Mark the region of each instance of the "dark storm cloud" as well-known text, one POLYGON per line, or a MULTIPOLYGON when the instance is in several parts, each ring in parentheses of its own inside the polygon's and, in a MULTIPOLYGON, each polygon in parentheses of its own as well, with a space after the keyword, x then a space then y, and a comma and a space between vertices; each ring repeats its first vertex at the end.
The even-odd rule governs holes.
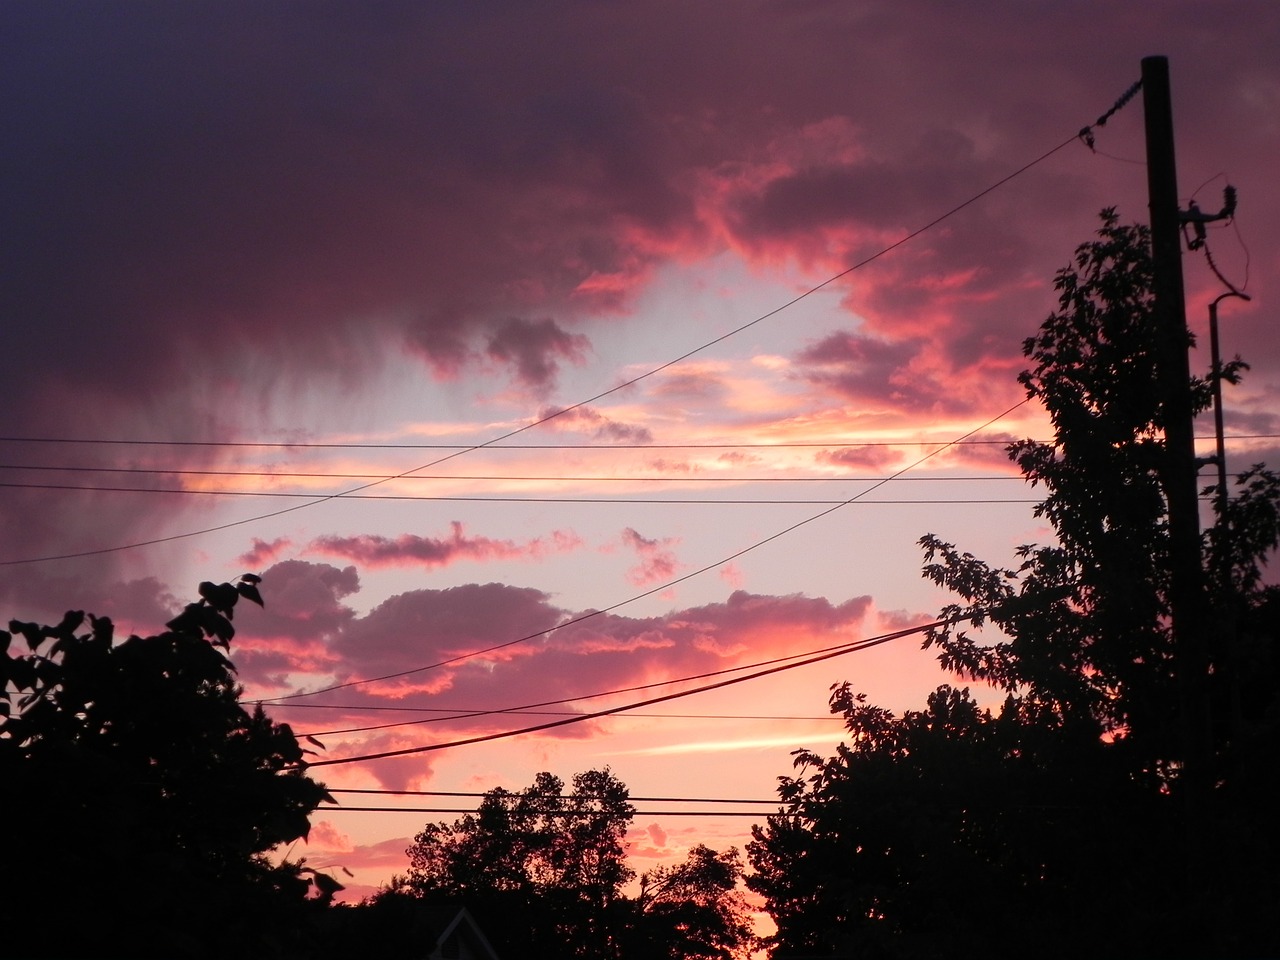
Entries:
POLYGON ((537 590, 490 583, 462 585, 441 590, 421 590, 397 595, 380 604, 345 631, 334 648, 346 662, 366 675, 396 671, 411 661, 416 667, 494 644, 496 638, 513 639, 551 628, 560 618, 561 612, 549 604, 547 594, 537 590))
MULTIPOLYGON (((726 18, 720 5, 479 4, 230 3, 9 4, 6 17, 4 134, 9 145, 6 310, 15 347, 52 385, 142 399, 163 395, 184 377, 232 375, 246 350, 267 351, 286 373, 312 375, 362 362, 361 342, 402 337, 444 369, 458 366, 476 346, 512 363, 518 377, 540 384, 584 344, 539 322, 516 321, 543 338, 514 337, 510 319, 538 307, 591 312, 574 293, 594 274, 624 274, 656 256, 643 237, 671 242, 701 234, 690 174, 740 161, 767 163, 795 131, 831 117, 849 117, 863 155, 840 165, 815 156, 789 165, 755 192, 735 192, 727 218, 745 238, 800 239, 834 224, 899 229, 990 182, 1050 129, 1067 133, 1099 111, 1132 79, 1137 65, 1115 29, 1082 48, 1067 41, 1084 14, 1013 4, 1005 15, 1016 44, 985 20, 939 4, 837 7, 759 3, 726 18), (761 72, 748 54, 765 38, 775 69, 761 72), (1086 70, 1085 52, 1108 66, 1086 70)), ((1225 47, 1241 23, 1194 17, 1194 7, 1171 4, 1187 23, 1182 35, 1225 47)), ((1040 246, 1038 224, 1011 226, 1000 251, 1040 246)), ((1237 54, 1242 99, 1266 89, 1237 54)), ((957 255, 976 246, 963 234, 937 267, 947 273, 957 255)))
MULTIPOLYGON (((1280 245, 1268 160, 1277 152, 1279 16, 1263 1, 1220 5, 1170 0, 1155 20, 1143 5, 1006 3, 982 9, 943 3, 650 2, 645 4, 397 2, 10 2, 0 6, 0 135, 5 139, 0 305, 12 381, 0 414, 0 436, 54 434, 220 439, 295 425, 270 421, 275 397, 317 385, 346 396, 377 373, 383 357, 406 348, 442 378, 497 361, 515 383, 537 393, 589 349, 593 324, 626 322, 625 308, 661 263, 735 249, 769 264, 793 262, 835 271, 933 217, 1090 122, 1136 78, 1141 56, 1166 52, 1173 63, 1184 190, 1224 172, 1241 189, 1241 234, 1253 250, 1256 301, 1263 302, 1280 245)), ((957 410, 1015 374, 1018 342, 1046 313, 1048 279, 1094 227, 1097 207, 1127 199, 1126 218, 1143 217, 1142 169, 1080 147, 851 279, 846 300, 888 352, 868 367, 827 368, 828 385, 855 395, 882 385, 922 384, 921 395, 893 394, 914 410, 938 399, 957 410)), ((146 500, 87 505, 82 495, 8 491, 0 510, 14 534, 11 557, 146 539, 175 518, 204 521, 211 507, 146 500)), ((1280 362, 1265 310, 1249 308, 1232 329, 1260 371, 1280 362)), ((1103 151, 1140 121, 1136 102, 1098 140, 1103 151)), ((1198 300, 1217 280, 1189 263, 1188 291, 1198 300)), ((1224 262, 1244 266, 1231 235, 1219 236, 1224 262)), ((188 451, 192 467, 218 461, 212 454, 188 451)))
POLYGON ((890 162, 878 158, 837 166, 823 164, 802 167, 768 182, 760 191, 739 198, 735 220, 743 234, 782 237, 791 234, 802 237, 824 227, 835 225, 903 229, 905 213, 922 209, 942 209, 959 192, 976 192, 994 179, 988 165, 978 163, 972 139, 957 130, 937 129, 924 133, 919 143, 890 162))
POLYGON ((489 339, 487 349, 488 355, 494 359, 510 363, 521 380, 528 386, 545 389, 553 383, 560 359, 581 363, 584 359, 588 341, 586 337, 567 333, 548 317, 535 321, 510 318, 501 323, 489 339))
MULTIPOLYGON (((7 145, 2 300, 7 354, 21 361, 24 380, 0 411, 0 435, 143 436, 220 439, 241 434, 289 385, 324 382, 348 391, 377 369, 380 355, 402 342, 442 374, 455 374, 485 349, 531 387, 545 387, 559 361, 577 359, 588 342, 546 321, 509 321, 527 309, 563 306, 560 314, 592 310, 592 297, 574 293, 591 275, 615 273, 638 257, 615 233, 664 229, 683 203, 652 167, 642 146, 649 125, 634 97, 612 83, 588 81, 584 62, 552 63, 534 36, 562 31, 555 20, 494 7, 405 4, 115 4, 5 5, 0 77, 7 92, 0 124, 7 145)), ((43 545, 71 540, 79 548, 145 539, 174 516, 168 503, 103 511, 85 509, 82 496, 44 493, 6 498, 14 558, 47 553, 43 545)), ((187 451, 190 467, 217 462, 212 453, 187 451)))
POLYGON ((849 333, 835 333, 802 351, 796 358, 797 371, 810 382, 832 391, 851 401, 877 407, 886 405, 914 407, 931 404, 939 398, 939 385, 925 381, 908 370, 909 361, 916 355, 919 343, 910 341, 895 343, 849 333))
MULTIPOLYGON (((15 92, 5 119, 11 201, 4 254, 14 279, 5 298, 18 350, 67 388, 91 371, 92 390, 154 398, 186 375, 231 375, 245 349, 269 351, 296 374, 349 365, 351 348, 386 324, 403 325, 416 347, 444 365, 456 360, 472 329, 505 322, 511 308, 566 298, 591 272, 615 270, 624 251, 612 236, 615 216, 659 226, 681 206, 646 162, 645 122, 628 94, 578 76, 585 64, 553 65, 530 40, 528 19, 495 9, 472 16, 448 5, 374 4, 259 5, 231 4, 60 4, 57 11, 19 4, 4 53, 6 88, 15 92)), ((509 330, 499 329, 491 346, 528 379, 548 375, 509 330)), ((551 345, 561 355, 582 345, 565 339, 551 345)))

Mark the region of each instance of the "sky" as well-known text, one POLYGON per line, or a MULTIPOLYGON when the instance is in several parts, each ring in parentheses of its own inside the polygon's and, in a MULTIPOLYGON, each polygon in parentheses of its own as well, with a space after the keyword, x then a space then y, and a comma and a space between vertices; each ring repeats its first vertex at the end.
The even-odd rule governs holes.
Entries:
MULTIPOLYGON (((1126 223, 1147 219, 1141 95, 1093 130, 1094 149, 1077 138, 1139 78, 1143 56, 1169 57, 1181 203, 1219 210, 1227 183, 1240 192, 1236 219, 1209 227, 1209 250, 1221 275, 1252 298, 1222 301, 1222 350, 1252 364, 1244 384, 1226 391, 1230 466, 1279 461, 1280 340, 1273 330, 1280 243, 1280 8, 1269 2, 930 2, 923 0, 628 2, 35 2, 0 5, 5 401, 0 406, 0 603, 9 618, 56 620, 70 607, 113 617, 122 629, 154 634, 208 581, 259 573, 266 607, 239 609, 232 653, 246 692, 338 760, 500 733, 691 689, 704 677, 929 622, 949 599, 922 579, 919 538, 930 532, 996 564, 1051 536, 1001 444, 1049 432, 1017 383, 1022 343, 1056 305, 1051 280, 1112 206, 1126 223)), ((659 705, 487 742, 316 768, 330 788, 474 793, 607 766, 642 800, 629 839, 637 870, 682 859, 691 843, 742 847, 754 822, 771 809, 692 800, 770 800, 798 747, 831 752, 842 730, 825 708, 830 685, 847 680, 873 702, 901 711, 950 678, 914 637, 659 705)), ((336 871, 356 899, 407 868, 404 849, 424 823, 454 815, 323 809, 294 855, 336 871)), ((1183 256, 1189 321, 1204 342, 1208 302, 1226 290, 1201 251, 1183 256)), ((342 805, 461 809, 474 798, 337 794, 342 805)))

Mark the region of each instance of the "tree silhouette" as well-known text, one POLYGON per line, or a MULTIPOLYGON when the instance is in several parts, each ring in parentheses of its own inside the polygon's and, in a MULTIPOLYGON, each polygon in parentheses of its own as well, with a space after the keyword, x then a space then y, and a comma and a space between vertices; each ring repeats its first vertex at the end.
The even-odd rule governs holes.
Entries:
POLYGON ((694 844, 683 863, 655 868, 640 877, 640 893, 633 902, 634 912, 627 956, 676 960, 727 960, 741 955, 745 946, 753 942, 748 905, 738 886, 744 876, 739 852, 733 847, 721 854, 703 844, 694 844))
POLYGON ((516 794, 499 788, 488 792, 475 815, 468 815, 451 824, 427 824, 409 849, 408 888, 422 896, 461 900, 473 905, 478 916, 499 916, 537 954, 605 958, 616 935, 613 927, 623 886, 635 876, 626 864, 623 837, 634 812, 625 785, 605 769, 575 774, 572 795, 565 795, 563 780, 549 773, 539 773, 532 785, 516 794))
POLYGON ((751 940, 745 904, 737 888, 743 869, 736 849, 723 854, 697 845, 681 865, 653 870, 640 879, 640 895, 632 899, 624 890, 636 875, 626 862, 625 833, 634 813, 626 786, 607 769, 575 774, 569 794, 562 779, 545 772, 518 794, 498 788, 487 792, 477 812, 453 822, 427 824, 409 849, 410 871, 374 900, 373 907, 401 904, 408 893, 426 902, 463 902, 479 919, 501 954, 536 958, 701 958, 723 960, 742 955, 751 940))
POLYGON ((13 879, 1 901, 7 948, 21 956, 212 956, 282 950, 311 902, 324 904, 339 887, 332 879, 297 864, 272 865, 265 853, 308 834, 310 813, 330 796, 302 772, 303 752, 289 727, 241 707, 232 663, 217 649, 229 650, 234 605, 242 597, 261 604, 256 577, 248 574, 234 584, 202 583, 200 601, 187 606, 160 635, 115 641, 111 620, 71 610, 55 627, 14 620, 0 635, 0 782, 5 783, 3 851, 13 879), (35 919, 52 915, 75 921, 53 925, 35 919))
MULTIPOLYGON (((1022 546, 1012 567, 994 567, 932 536, 924 536, 925 576, 962 598, 942 615, 971 617, 974 628, 943 626, 927 636, 945 668, 1005 692, 999 712, 983 711, 967 692, 940 687, 923 710, 897 716, 867 704, 846 685, 833 687, 832 710, 843 715, 851 738, 831 759, 798 752, 798 776, 780 778, 784 811, 754 832, 750 886, 764 895, 779 928, 774 951, 905 957, 937 955, 965 937, 980 939, 986 953, 1051 956, 1120 955, 1274 954, 1280 943, 1267 906, 1279 901, 1272 859, 1280 834, 1268 809, 1277 761, 1276 645, 1280 634, 1276 588, 1261 586, 1260 566, 1277 544, 1280 479, 1258 466, 1239 477, 1237 494, 1206 539, 1205 569, 1229 572, 1212 579, 1218 619, 1213 663, 1215 779, 1212 808, 1193 824, 1181 799, 1184 740, 1179 722, 1181 670, 1170 627, 1169 549, 1160 397, 1153 389, 1157 359, 1148 230, 1124 225, 1108 209, 1096 240, 1078 247, 1073 266, 1058 272, 1059 308, 1023 346, 1033 365, 1019 380, 1051 415, 1053 442, 1016 442, 1008 450, 1028 481, 1047 492, 1036 513, 1053 524, 1056 544, 1022 546), (1191 833, 1217 855, 1208 863, 1184 856, 1191 833), (992 642, 974 636, 989 622, 999 630, 992 642)), ((1208 403, 1208 384, 1190 383, 1197 409, 1208 403)), ((1223 373, 1233 381, 1244 366, 1236 360, 1223 373)))

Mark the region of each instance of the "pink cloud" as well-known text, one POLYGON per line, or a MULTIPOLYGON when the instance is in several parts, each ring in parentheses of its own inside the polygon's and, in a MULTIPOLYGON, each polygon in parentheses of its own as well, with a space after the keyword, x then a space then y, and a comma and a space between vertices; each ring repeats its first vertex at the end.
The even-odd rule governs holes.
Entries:
POLYGON ((588 406, 579 406, 561 412, 560 408, 551 407, 540 410, 537 416, 540 420, 550 418, 546 426, 559 431, 576 430, 586 430, 594 439, 632 443, 647 443, 653 440, 651 432, 645 427, 615 420, 588 406))
MULTIPOLYGON (((430 755, 419 754, 409 756, 385 758, 369 762, 364 766, 384 789, 395 790, 421 789, 429 783, 432 772, 430 755)), ((406 746, 417 745, 418 741, 403 737, 397 737, 360 744, 361 750, 371 752, 400 749, 406 746)))
MULTIPOLYGON (((670 860, 674 853, 673 848, 667 845, 667 832, 655 822, 637 833, 634 829, 628 832, 626 843, 627 854, 634 864, 643 861, 659 861, 670 860)), ((637 867, 637 872, 642 872, 646 867, 637 867)))
POLYGON ((656 847, 665 848, 667 843, 667 833, 658 823, 654 823, 645 828, 645 832, 656 847))
POLYGON ((69 609, 78 609, 113 620, 116 637, 122 639, 132 633, 150 635, 162 632, 165 624, 179 612, 185 604, 197 600, 194 583, 186 596, 176 593, 154 576, 115 581, 69 575, 68 571, 48 568, 16 567, 0 580, 0 601, 4 602, 7 616, 0 622, 7 623, 8 617, 56 624, 69 609))
POLYGON ((521 544, 510 540, 466 536, 462 522, 453 521, 451 525, 451 536, 444 538, 430 538, 406 533, 394 538, 373 535, 343 536, 330 535, 314 539, 305 547, 308 551, 344 557, 372 567, 395 566, 422 566, 429 569, 446 566, 461 560, 483 561, 538 558, 552 552, 563 552, 575 549, 581 544, 580 538, 570 532, 554 531, 548 540, 538 538, 521 544))
POLYGON ((733 451, 720 454, 717 458, 717 462, 743 467, 756 465, 762 462, 761 458, 757 455, 751 453, 739 451, 733 451))
POLYGON ((269 567, 262 572, 264 596, 269 599, 265 607, 256 609, 251 615, 255 617, 255 629, 259 634, 304 639, 333 636, 353 620, 353 610, 342 601, 360 591, 360 578, 354 566, 340 568, 327 564, 287 559, 269 567))
POLYGON ((594 310, 622 312, 628 309, 637 294, 652 276, 652 265, 638 256, 633 263, 622 265, 621 269, 607 273, 596 271, 581 281, 573 291, 574 299, 589 303, 594 310))
POLYGON ((407 857, 404 851, 414 843, 411 837, 390 838, 374 844, 356 846, 347 860, 353 870, 358 869, 379 868, 407 864, 407 857))
POLYGON ((538 590, 491 583, 462 585, 441 590, 420 590, 399 594, 384 601, 345 630, 334 646, 347 664, 352 676, 391 673, 408 664, 422 665, 552 628, 563 614, 549 603, 548 595, 538 590))
POLYGON ((628 571, 628 579, 637 586, 645 586, 670 580, 675 576, 680 567, 679 561, 670 547, 680 542, 675 538, 653 539, 645 538, 632 528, 628 527, 623 530, 620 538, 622 545, 635 552, 640 559, 640 563, 628 571))
MULTIPOLYGON (((492 584, 402 594, 349 621, 324 644, 337 680, 350 680, 414 671, 409 676, 350 688, 305 703, 338 702, 340 709, 320 711, 281 703, 271 709, 300 733, 317 734, 325 745, 325 759, 395 750, 539 724, 555 717, 501 713, 472 716, 471 711, 500 709, 564 697, 570 698, 720 669, 742 662, 831 645, 836 638, 852 639, 870 625, 871 603, 866 596, 840 604, 799 595, 778 598, 736 591, 725 602, 675 611, 663 617, 631 618, 614 614, 597 615, 534 637, 533 632, 575 618, 551 606, 539 592, 492 584), (462 654, 529 636, 525 640, 475 658, 445 663, 462 654), (360 712, 363 705, 429 708, 419 713, 360 712), (427 721, 350 733, 331 733, 351 727, 381 726, 407 719, 427 721)), ((376 761, 369 766, 373 776, 387 788, 402 789, 426 783, 431 771, 432 753, 376 761)), ((590 739, 609 729, 600 721, 561 726, 539 736, 557 739, 590 739)), ((562 708, 587 711, 603 702, 596 700, 562 708)))
POLYGON ((783 649, 823 644, 814 640, 855 630, 870 609, 870 599, 865 597, 835 605, 824 599, 799 596, 769 597, 736 591, 726 602, 679 610, 660 618, 632 619, 609 614, 565 626, 554 632, 538 657, 511 663, 514 670, 550 670, 559 674, 558 686, 572 691, 587 692, 626 684, 640 677, 683 675, 783 649))
POLYGON ((726 395, 727 387, 724 376, 715 370, 705 369, 679 369, 666 373, 653 389, 653 395, 667 403, 685 401, 714 402, 726 395))
POLYGON ((735 563, 731 562, 723 566, 719 569, 718 574, 723 581, 736 589, 740 589, 745 581, 744 575, 740 567, 735 563))
POLYGON ((373 895, 385 884, 389 875, 405 873, 408 866, 407 850, 413 843, 413 838, 407 836, 387 839, 373 844, 356 844, 349 850, 340 850, 309 858, 308 865, 327 872, 340 882, 344 888, 336 897, 339 902, 354 903, 373 895), (365 882, 370 877, 377 878, 377 882, 365 882))
POLYGON ((355 849, 348 835, 340 831, 332 821, 326 819, 312 820, 310 832, 306 841, 308 847, 324 850, 328 852, 351 852, 355 849))
POLYGON ((255 537, 252 548, 237 558, 239 562, 248 567, 258 569, 279 559, 281 555, 292 546, 292 541, 286 537, 280 537, 268 542, 255 537))
POLYGON ((687 460, 674 460, 663 457, 656 457, 646 461, 647 467, 657 473, 664 474, 690 475, 695 472, 696 467, 687 460))
POLYGON ((911 369, 921 347, 920 341, 891 342, 859 334, 841 332, 833 334, 800 352, 796 359, 796 370, 812 384, 828 389, 846 399, 873 407, 911 408, 934 407, 947 393, 945 386, 911 369))
MULTIPOLYGON (((573 532, 556 530, 550 534, 551 546, 537 555, 541 556, 546 552, 567 552, 579 549, 584 546, 584 540, 573 532)), ((532 542, 541 550, 543 540, 539 538, 532 542)))
MULTIPOLYGON (((627 854, 634 862, 647 861, 669 864, 683 849, 708 839, 704 828, 677 826, 667 826, 654 822, 638 832, 634 831, 629 832, 627 838, 627 854)), ((643 872, 648 866, 637 866, 638 872, 643 872)))
POLYGON ((289 686, 291 677, 300 674, 325 674, 334 667, 336 660, 333 644, 356 618, 355 611, 343 601, 360 590, 360 581, 354 565, 342 568, 299 560, 286 560, 264 569, 262 589, 266 604, 263 608, 244 603, 237 608, 237 636, 233 643, 233 658, 244 681, 253 685, 261 696, 262 687, 276 693, 289 686))
POLYGON ((1011 443, 1024 438, 1043 439, 1048 433, 1048 427, 1036 431, 1034 424, 1028 424, 1032 429, 1027 435, 1019 436, 1003 431, 992 434, 985 434, 980 438, 985 442, 959 444, 945 451, 938 459, 939 465, 1014 476, 1019 475, 1016 466, 1009 458, 1007 448, 1011 443))
POLYGON ((899 464, 903 459, 902 451, 898 448, 879 446, 850 446, 828 451, 823 451, 817 454, 815 459, 820 463, 856 470, 870 471, 879 471, 899 464))

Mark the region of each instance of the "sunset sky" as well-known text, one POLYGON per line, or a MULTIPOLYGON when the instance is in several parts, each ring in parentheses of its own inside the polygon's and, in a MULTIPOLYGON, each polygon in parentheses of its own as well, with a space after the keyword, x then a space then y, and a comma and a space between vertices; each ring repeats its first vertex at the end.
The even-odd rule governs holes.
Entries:
MULTIPOLYGON (((1093 132, 1096 152, 1076 138, 1137 81, 1144 55, 1169 56, 1182 203, 1217 211, 1228 182, 1240 191, 1236 221, 1211 226, 1208 245, 1221 275, 1253 297, 1221 304, 1223 350, 1252 364, 1244 385, 1227 389, 1230 466, 1280 462, 1280 341, 1275 328, 1280 239, 1280 7, 1269 0, 948 3, 917 0, 362 2, 94 2, 9 0, 0 7, 4 193, 2 309, 7 396, 0 408, 0 612, 30 621, 82 608, 154 634, 208 581, 260 573, 266 608, 239 611, 232 653, 247 693, 340 759, 480 736, 636 702, 734 675, 633 689, 796 655, 930 621, 949 598, 921 580, 919 537, 931 532, 995 563, 1050 535, 1000 444, 1049 434, 1038 407, 1020 402, 1021 343, 1055 306, 1052 278, 1112 205, 1126 222, 1147 219, 1141 94, 1093 132)), ((691 843, 743 846, 752 820, 690 798, 769 799, 797 747, 831 752, 842 729, 825 711, 829 686, 843 680, 895 711, 916 706, 945 677, 915 636, 818 664, 614 716, 507 739, 316 770, 330 787, 475 792, 608 765, 642 801, 630 839, 636 869, 681 859, 691 843)), ((348 895, 359 898, 407 866, 402 850, 432 814, 323 811, 298 857, 351 870, 348 895)), ((1200 332, 1221 285, 1201 252, 1184 256, 1189 321, 1200 332)), ((470 799, 340 794, 342 806, 462 807, 470 799)), ((1191 366, 1207 370, 1207 336, 1191 366)))

